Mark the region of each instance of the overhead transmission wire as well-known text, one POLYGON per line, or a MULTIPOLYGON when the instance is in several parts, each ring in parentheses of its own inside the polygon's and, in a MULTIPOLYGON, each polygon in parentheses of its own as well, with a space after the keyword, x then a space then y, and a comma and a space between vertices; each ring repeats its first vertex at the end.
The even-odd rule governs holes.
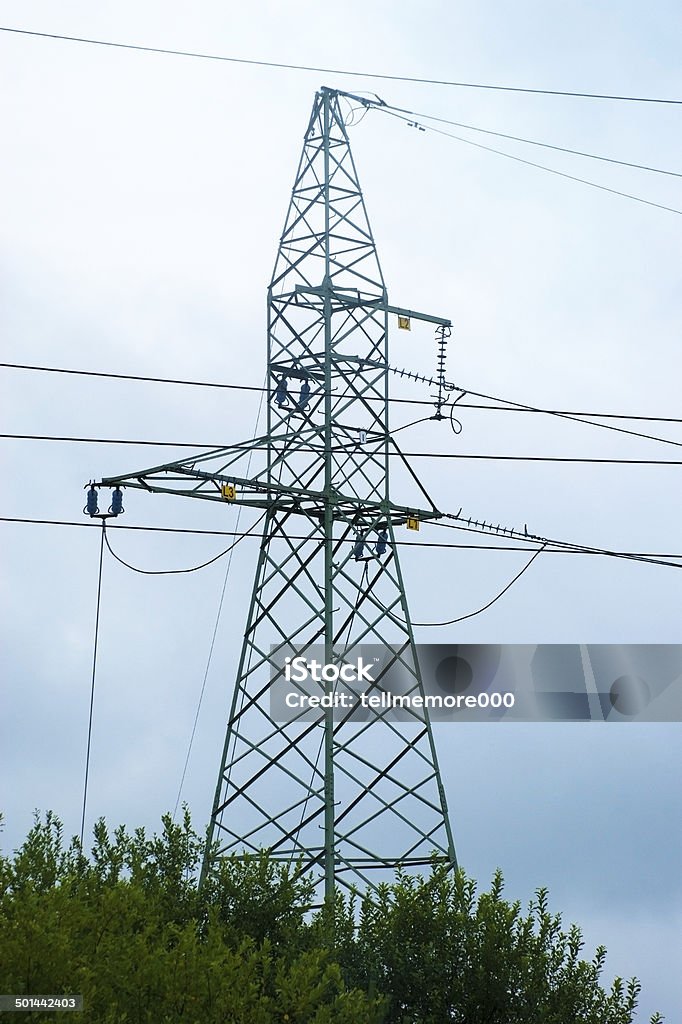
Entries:
MULTIPOLYGON (((487 135, 585 158, 620 166, 673 177, 682 178, 682 173, 666 169, 591 153, 527 138, 488 129, 438 116, 418 112, 388 104, 383 104, 381 108, 391 111, 408 115, 410 118, 431 121, 456 127, 487 135)), ((428 130, 431 126, 423 126, 428 130)))
MULTIPOLYGON (((0 368, 4 368, 82 376, 107 378, 150 383, 158 383, 256 392, 261 393, 270 391, 267 387, 219 382, 113 373, 49 366, 4 362, 0 362, 0 368)), ((523 412, 565 416, 610 418, 657 422, 682 423, 682 417, 653 416, 647 415, 567 410, 554 410, 514 403, 513 407, 495 406, 459 402, 457 407, 505 412, 523 412)), ((407 399, 388 397, 389 402, 399 404, 422 405, 433 406, 433 400, 425 399, 407 399)), ((512 405, 511 401, 465 389, 458 386, 456 390, 465 390, 466 394, 487 398, 493 401, 507 402, 512 405)), ((370 396, 365 401, 379 401, 383 403, 384 399, 375 399, 370 396)))
MULTIPOLYGON (((682 466, 682 460, 602 457, 576 456, 507 455, 503 454, 447 452, 389 452, 388 457, 396 458, 463 460, 508 461, 585 464, 633 465, 652 466, 682 466)), ((210 444, 204 444, 193 442, 167 442, 138 439, 88 438, 39 435, 0 434, 0 439, 31 440, 51 442, 122 445, 200 449, 200 455, 209 454, 213 451, 247 452, 258 450, 268 450, 266 445, 249 446, 210 444)), ((682 447, 682 443, 664 438, 651 437, 652 440, 682 447)), ((319 450, 311 446, 300 445, 295 449, 299 452, 309 453, 319 450)), ((338 446, 337 452, 354 451, 357 446, 338 446)))
MULTIPOLYGON (((538 543, 542 545, 542 551, 555 542, 545 537, 528 533, 526 527, 522 536, 519 530, 511 530, 504 528, 500 531, 500 523, 495 529, 495 535, 502 537, 508 536, 533 543, 538 543)), ((401 451, 398 445, 394 442, 395 447, 401 457, 404 464, 430 503, 432 508, 436 510, 437 506, 416 476, 407 460, 408 454, 401 451)), ((442 517, 457 522, 459 529, 464 529, 461 508, 459 513, 441 513, 442 517)), ((557 546, 566 548, 575 547, 585 547, 582 545, 573 545, 568 542, 557 542, 557 546)), ((672 567, 678 567, 676 562, 661 562, 657 564, 665 564, 672 567)), ((594 553, 606 554, 606 551, 593 548, 594 553)), ((653 562, 653 559, 637 558, 641 561, 653 562)), ((471 519, 467 520, 467 527, 471 526, 471 519)), ((452 524, 442 524, 437 522, 434 524, 447 526, 452 524)), ((488 529, 493 532, 492 523, 488 529)), ((482 525, 476 522, 476 527, 482 525)), ((484 530, 487 525, 483 523, 484 530)))
POLYGON ((666 466, 682 466, 682 460, 665 460, 597 457, 549 456, 517 455, 479 454, 471 453, 439 453, 405 452, 405 456, 411 458, 502 461, 590 464, 666 466))
MULTIPOLYGON (((447 621, 437 622, 412 622, 411 626, 424 627, 438 627, 446 625, 451 625, 469 618, 475 617, 485 611, 498 601, 531 566, 537 557, 546 549, 549 542, 540 540, 542 546, 538 548, 526 564, 499 593, 483 606, 474 611, 447 621)), ((434 508, 436 507, 433 501, 418 480, 410 467, 405 454, 398 448, 404 464, 411 473, 434 508)), ((459 514, 455 516, 449 514, 448 518, 459 518, 459 514)))
MULTIPOLYGON (((635 419, 642 419, 671 422, 681 422, 677 418, 659 417, 627 416, 623 414, 603 414, 599 413, 583 414, 561 410, 548 410, 513 402, 508 399, 502 399, 483 393, 470 391, 455 385, 460 394, 457 404, 458 408, 470 407, 503 411, 530 412, 557 416, 574 420, 578 422, 591 422, 579 417, 586 415, 635 419), (508 404, 504 406, 494 406, 465 403, 460 400, 468 393, 492 401, 501 401, 508 404)), ((526 461, 569 461, 655 465, 678 465, 676 461, 666 460, 578 459, 566 457, 468 455, 459 453, 403 453, 399 451, 390 454, 404 459, 407 454, 411 457, 458 458, 487 459, 510 459, 526 461)), ((68 440, 98 443, 108 443, 157 444, 157 442, 144 441, 104 439, 66 438, 59 440, 68 440)), ((72 372, 95 376, 101 375, 91 371, 72 371, 59 368, 35 367, 22 364, 0 364, 23 369, 43 369, 49 372, 72 372)), ((140 378, 136 377, 132 379, 154 380, 159 382, 196 384, 200 386, 214 386, 241 387, 238 385, 223 385, 206 382, 181 381, 157 378, 140 378)), ((680 445, 671 439, 624 430, 620 428, 611 428, 617 431, 661 442, 680 445)), ((17 437, 50 440, 57 440, 57 438, 40 435, 3 435, 10 437, 17 437)), ((158 442, 158 444, 180 447, 184 444, 180 442, 158 442)), ((244 386, 244 389, 260 391, 261 396, 269 389, 244 386)), ((419 420, 404 426, 405 428, 416 424, 419 420)), ((595 550, 594 553, 608 553, 601 550, 595 550)), ((252 450, 253 446, 247 446, 244 450, 252 450)), ((595 426, 605 426, 598 423, 591 423, 595 426)), ((210 448, 214 446, 195 445, 210 448)), ((509 550, 509 546, 505 544, 504 549, 509 550)), ((430 401, 418 404, 431 404, 430 401)), ((91 525, 89 524, 72 524, 76 525, 91 525)), ((189 532, 204 532, 202 531, 185 531, 189 532)))
POLYGON ((572 542, 552 539, 530 533, 522 534, 517 530, 511 530, 501 527, 464 518, 461 514, 442 513, 444 518, 460 522, 447 523, 431 520, 430 525, 447 529, 453 529, 485 536, 506 537, 528 543, 545 543, 553 546, 546 549, 546 553, 578 553, 620 558, 676 568, 682 568, 678 562, 667 560, 676 556, 649 554, 634 552, 615 552, 610 549, 589 546, 572 542))
MULTIPOLYGON (((543 415, 556 415, 568 417, 572 416, 577 418, 586 417, 597 417, 607 419, 619 419, 651 422, 682 423, 682 418, 676 417, 599 412, 594 411, 558 410, 520 406, 509 406, 462 402, 458 402, 457 408, 512 413, 535 413, 543 415)), ((405 400, 413 404, 434 404, 425 400, 405 400)), ((402 401, 395 399, 389 399, 389 401, 402 401)), ((468 390, 465 394, 471 394, 468 390)))
POLYGON ((82 376, 141 382, 169 384, 199 387, 258 392, 268 391, 267 387, 252 386, 240 384, 232 384, 213 381, 200 381, 196 380, 106 372, 69 368, 5 362, 0 362, 0 368, 4 368, 82 376))
POLYGON ((585 99, 672 105, 682 105, 681 99, 612 94, 478 83, 334 68, 241 58, 217 54, 149 46, 55 33, 50 33, 4 26, 0 26, 0 31, 24 36, 56 40, 142 52, 186 57, 234 64, 277 69, 377 79, 460 88, 585 99))
MULTIPOLYGON (((198 536, 245 536, 244 532, 203 529, 125 524, 119 523, 112 529, 116 531, 133 531, 198 536)), ((442 543, 425 541, 397 541, 393 544, 400 547, 508 551, 528 551, 527 544, 520 546, 511 545, 442 543)), ((546 554, 608 554, 623 557, 673 558, 682 559, 682 553, 640 552, 615 552, 607 550, 574 548, 569 546, 565 549, 548 549, 546 554)), ((23 517, 12 517, 0 516, 0 522, 33 525, 98 529, 97 524, 89 522, 39 519, 23 517)), ((491 529, 481 530, 471 528, 466 531, 491 536, 491 529)), ((292 540, 312 541, 308 535, 290 535, 292 540)), ((511 535, 501 533, 493 535, 507 538, 511 535)), ((430 521, 430 525, 447 525, 430 521)))
MULTIPOLYGON (((491 396, 486 394, 465 389, 455 385, 455 389, 461 393, 461 397, 468 395, 497 402, 503 402, 521 411, 540 413, 571 421, 585 424, 599 428, 643 439, 656 441, 682 447, 682 442, 671 439, 636 431, 626 428, 598 422, 593 419, 588 418, 588 414, 577 414, 558 410, 544 409, 497 396, 491 396)), ((458 400, 456 405, 460 408, 464 407, 458 400)))
MULTIPOLYGON (((586 185, 593 188, 677 215, 682 215, 682 210, 629 193, 609 187, 581 177, 550 167, 484 144, 429 125, 423 129, 463 143, 501 156, 519 163, 545 171, 559 177, 586 185)), ((417 123, 412 121, 407 117, 383 106, 377 106, 372 109, 402 121, 411 127, 420 127, 417 123)))
POLYGON ((476 610, 449 620, 434 622, 412 622, 411 625, 418 627, 439 627, 452 625, 474 617, 482 613, 487 610, 505 595, 509 590, 524 574, 531 566, 538 556, 545 551, 547 544, 544 544, 535 551, 531 557, 519 572, 488 602, 476 610))
MULTIPOLYGON (((231 553, 238 544, 247 537, 252 536, 253 532, 265 517, 266 513, 263 513, 248 530, 238 535, 238 539, 218 554, 200 564, 189 567, 177 569, 151 570, 141 568, 133 565, 122 558, 112 548, 108 536, 106 536, 106 546, 114 559, 128 569, 139 574, 148 575, 159 575, 186 574, 201 570, 215 563, 226 555, 231 553)), ((243 506, 240 506, 240 513, 243 506)))
MULTIPOLYGON (((508 551, 528 551, 528 543, 537 543, 546 539, 536 535, 525 536, 518 531, 506 531, 488 524, 468 525, 447 524, 430 519, 429 525, 458 530, 488 537, 492 536, 507 540, 525 541, 525 546, 519 547, 508 543, 503 545, 442 543, 423 541, 395 541, 395 546, 422 548, 508 551)), ((669 559, 682 559, 682 553, 640 552, 619 551, 553 540, 548 540, 549 544, 560 546, 547 548, 544 554, 600 555, 631 560, 644 561, 650 564, 681 568, 682 565, 669 559)), ((113 529, 172 534, 224 536, 235 536, 234 532, 214 530, 119 524, 113 529)), ((61 520, 47 520, 24 517, 0 516, 0 522, 61 527, 88 528, 98 528, 95 523, 61 520)), ((290 539, 313 542, 309 535, 291 535, 290 539)), ((444 514, 451 519, 462 519, 465 524, 464 517, 444 514)))
MULTIPOLYGON (((455 434, 462 433, 462 423, 458 420, 453 420, 454 407, 464 408, 472 407, 460 401, 467 395, 488 399, 490 401, 503 402, 517 410, 548 415, 639 438, 682 447, 682 442, 676 440, 599 422, 589 418, 590 414, 547 409, 532 406, 512 400, 465 389, 457 385, 447 382, 449 389, 460 392, 451 404, 443 403, 449 410, 450 426, 455 434), (455 421, 459 428, 455 428, 455 421)), ((414 375, 410 372, 389 366, 387 370, 397 375, 430 384, 437 384, 434 380, 414 375)), ((434 415, 415 420, 392 430, 392 434, 422 422, 434 420, 434 415)), ((474 408, 492 408, 489 406, 476 406, 474 408)), ((618 418, 636 418, 623 416, 618 418)))
POLYGON ((421 417, 395 428, 391 428, 390 433, 391 436, 401 431, 412 427, 419 424, 432 421, 434 417, 430 416, 428 417, 421 417))
MULTIPOLYGON (((246 700, 246 688, 242 683, 249 675, 251 671, 254 648, 254 643, 249 640, 245 671, 234 693, 230 713, 230 722, 241 718, 246 700), (236 713, 234 719, 232 713, 236 713)), ((227 775, 224 771, 224 763, 221 767, 221 780, 229 790, 234 764, 234 756, 237 748, 238 736, 238 731, 230 729, 230 736, 226 738, 224 756, 226 755, 228 760, 227 775)), ((276 482, 280 484, 284 470, 284 463, 282 459, 276 470, 276 482)), ((288 418, 286 424, 286 435, 289 436, 292 419, 288 418)), ((254 438, 257 433, 261 407, 263 399, 261 395, 261 403, 254 433, 254 438)), ((244 638, 245 643, 249 630, 249 623, 247 622, 244 638)), ((280 286, 280 297, 285 289, 283 280, 280 286)), ((268 375, 266 370, 264 385, 266 384, 268 375)), ((248 467, 251 463, 251 456, 249 456, 248 467)))
MULTIPOLYGON (((221 767, 221 779, 229 790, 234 762, 234 755, 237 748, 238 734, 236 730, 230 730, 230 735, 226 738, 224 756, 228 758, 227 776, 224 772, 224 763, 221 767)), ((246 699, 246 692, 245 687, 239 684, 233 695, 233 699, 230 714, 230 722, 235 710, 237 719, 241 717, 246 699), (237 708, 237 700, 239 700, 239 707, 237 708)), ((254 433, 254 440, 257 436, 264 394, 270 392, 267 387, 268 373, 266 369, 263 383, 254 433)), ((249 643, 248 652, 246 660, 246 676, 250 675, 254 648, 253 643, 249 643)), ((211 655, 217 631, 220 614, 222 608, 225 586, 222 594, 211 647, 211 655)), ((281 482, 284 466, 281 462, 276 482, 281 482)), ((247 466, 247 473, 251 463, 253 445, 251 445, 247 466)), ((288 436, 291 422, 287 419, 286 430, 288 436)), ((284 280, 280 286, 280 296, 284 293, 284 280)), ((244 636, 245 642, 248 631, 248 622, 244 636)), ((208 674, 208 664, 204 684, 208 674)))
MULTIPOLYGON (((455 408, 497 409, 499 411, 522 411, 548 415, 643 439, 650 440, 682 447, 682 442, 672 439, 599 422, 588 417, 602 415, 597 413, 586 413, 547 409, 536 407, 498 396, 493 396, 467 389, 448 381, 442 382, 449 393, 459 392, 458 396, 451 402, 446 398, 441 407, 448 409, 450 424, 455 434, 462 433, 462 425, 459 420, 453 421, 455 408), (465 403, 460 400, 468 395, 484 398, 494 402, 505 403, 505 406, 494 406, 465 403), (459 429, 455 428, 454 422, 458 425, 459 429)), ((439 383, 437 379, 425 377, 402 368, 387 365, 386 370, 402 378, 436 387, 439 383)), ((604 418, 609 414, 611 418, 632 419, 645 419, 645 417, 630 417, 604 413, 604 418)), ((417 420, 405 426, 436 419, 432 416, 417 420)), ((678 422, 678 420, 666 420, 662 417, 663 421, 678 422)), ((345 392, 341 397, 346 397, 349 392, 345 392)))
POLYGON ((94 632, 93 651, 87 737, 85 766, 80 837, 80 850, 83 850, 90 761, 95 689, 100 615, 103 566, 103 559, 106 530, 105 520, 102 518, 98 574, 96 609, 94 632))
MULTIPOLYGON (((471 83, 362 72, 262 61, 189 51, 146 46, 52 33, 47 33, 0 26, 0 31, 20 35, 144 52, 197 58, 245 65, 380 79, 385 80, 520 93, 620 101, 682 105, 682 101, 673 99, 493 85, 484 83, 471 83)), ((414 127, 424 127, 408 121, 409 117, 447 124, 488 135, 616 165, 682 178, 679 172, 599 155, 491 130, 441 117, 416 112, 380 101, 380 105, 372 107, 397 117, 414 127)), ((431 123, 430 130, 456 140, 576 182, 672 213, 682 214, 680 210, 558 170, 473 141, 435 127, 431 123)), ((351 116, 357 108, 351 108, 351 116)))
MULTIPOLYGON (((172 816, 174 821, 180 801, 185 781, 204 697, 222 613, 232 562, 232 554, 235 547, 245 536, 250 535, 252 531, 266 516, 267 511, 257 520, 248 531, 244 532, 234 544, 229 548, 230 555, 223 580, 216 616, 212 633, 200 691, 187 750, 172 816)), ((254 431, 254 439, 257 435, 263 403, 263 392, 261 392, 254 431)), ((235 532, 238 531, 243 506, 239 505, 235 525, 235 532)), ((249 455, 246 472, 248 477, 251 462, 251 455, 249 455)))

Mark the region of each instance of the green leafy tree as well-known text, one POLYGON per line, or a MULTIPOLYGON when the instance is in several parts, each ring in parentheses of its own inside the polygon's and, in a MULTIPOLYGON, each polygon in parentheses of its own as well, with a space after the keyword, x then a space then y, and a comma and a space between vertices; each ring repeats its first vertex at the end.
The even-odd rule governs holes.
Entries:
MULTIPOLYGON (((590 961, 581 958, 583 938, 577 925, 564 930, 560 916, 550 912, 546 890, 539 890, 527 911, 504 899, 502 874, 495 875, 489 892, 479 893, 472 879, 435 867, 427 878, 402 874, 369 897, 337 895, 335 906, 314 912, 312 888, 296 868, 274 862, 267 854, 222 860, 199 893, 197 878, 203 846, 186 810, 181 824, 164 817, 159 835, 117 828, 111 834, 102 820, 96 824, 89 857, 75 839, 66 844, 60 820, 51 813, 36 822, 14 857, 0 857, 0 991, 20 994, 83 993, 86 1024, 490 1024, 632 1024, 639 994, 639 982, 617 979, 608 991, 600 983, 606 952, 601 947, 590 961)), ((24 1020, 53 1021, 55 1015, 36 1012, 22 1016, 24 1020)), ((650 1024, 662 1024, 663 1018, 655 1014, 650 1024)))
POLYGON ((584 1024, 632 1024, 640 987, 634 978, 626 984, 618 977, 608 993, 600 984, 606 951, 601 947, 590 962, 580 958, 584 938, 576 924, 563 931, 560 916, 549 913, 547 891, 540 889, 525 915, 519 903, 504 900, 502 874, 496 873, 490 891, 477 896, 476 884, 461 872, 454 875, 436 867, 429 878, 400 875, 396 884, 382 887, 376 897, 362 899, 356 932, 350 924, 358 915, 352 899, 337 908, 339 943, 336 951, 349 984, 387 997, 385 1024, 584 1024))
MULTIPOLYGON (((110 834, 101 820, 95 827, 91 858, 84 857, 76 840, 65 847, 61 823, 52 813, 37 821, 13 859, 0 858, 0 989, 14 994, 83 993, 85 1021, 103 1023, 205 1024, 377 1024, 377 1009, 361 990, 349 991, 339 966, 323 948, 311 948, 305 919, 309 906, 309 887, 263 856, 244 862, 225 861, 199 898, 196 874, 202 845, 186 813, 181 826, 164 817, 162 834, 148 838, 141 828, 131 834, 121 827, 110 834)), ((22 1019, 53 1021, 53 1014, 27 1013, 22 1019)))

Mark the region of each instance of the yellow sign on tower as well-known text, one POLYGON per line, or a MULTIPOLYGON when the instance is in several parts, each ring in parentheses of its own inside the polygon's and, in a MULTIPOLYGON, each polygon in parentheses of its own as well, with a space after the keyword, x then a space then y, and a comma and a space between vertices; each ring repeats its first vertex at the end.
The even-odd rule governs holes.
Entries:
POLYGON ((229 501, 236 501, 236 485, 227 483, 229 484, 221 484, 221 495, 224 500, 229 501))
POLYGON ((406 525, 407 529, 412 530, 418 531, 420 527, 420 519, 413 517, 408 517, 406 521, 406 525))

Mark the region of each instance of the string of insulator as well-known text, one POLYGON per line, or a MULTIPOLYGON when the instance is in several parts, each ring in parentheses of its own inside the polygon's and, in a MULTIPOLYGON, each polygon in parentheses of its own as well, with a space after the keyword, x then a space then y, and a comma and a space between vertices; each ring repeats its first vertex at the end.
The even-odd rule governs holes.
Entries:
MULTIPOLYGON (((83 512, 91 517, 99 516, 100 512, 98 502, 98 488, 93 482, 88 487, 85 506, 83 512)), ((123 503, 123 493, 121 487, 118 486, 112 490, 111 503, 107 513, 103 515, 103 518, 118 516, 124 512, 123 503)))
POLYGON ((283 407, 288 403, 288 384, 286 378, 282 377, 279 381, 275 393, 275 401, 278 406, 283 407))
POLYGON ((543 538, 528 531, 527 524, 524 524, 523 530, 507 527, 498 523, 496 527, 492 522, 480 521, 476 520, 470 517, 466 518, 462 515, 462 509, 456 514, 444 514, 444 518, 461 522, 468 527, 485 530, 489 530, 499 534, 511 537, 521 537, 525 539, 530 539, 542 541, 543 538))
POLYGON ((109 509, 109 513, 114 516, 116 516, 123 513, 123 494, 120 487, 116 487, 112 493, 112 501, 109 509))
MULTIPOLYGON (((358 533, 353 545, 353 555, 356 561, 365 560, 372 557, 372 553, 365 555, 365 549, 367 544, 367 540, 366 536, 358 533)), ((373 554, 378 557, 385 555, 388 547, 388 533, 386 528, 381 528, 378 532, 373 554)))
POLYGON ((98 500, 98 494, 94 485, 91 485, 87 493, 86 504, 84 512, 92 517, 99 513, 98 500))
POLYGON ((436 419, 443 419, 442 408, 445 401, 444 392, 446 390, 445 369, 447 341, 451 334, 451 328, 446 325, 438 325, 435 331, 437 342, 437 374, 438 396, 435 404, 436 410, 436 419))
POLYGON ((304 411, 310 402, 311 392, 311 387, 308 380, 304 379, 301 387, 298 400, 289 395, 287 378, 284 376, 279 379, 274 394, 275 403, 281 408, 291 404, 300 411, 304 411))
POLYGON ((442 380, 422 375, 406 369, 400 369, 396 367, 388 366, 385 368, 398 376, 403 377, 432 386, 438 387, 442 387, 444 391, 451 392, 456 390, 456 385, 453 383, 444 379, 442 380))

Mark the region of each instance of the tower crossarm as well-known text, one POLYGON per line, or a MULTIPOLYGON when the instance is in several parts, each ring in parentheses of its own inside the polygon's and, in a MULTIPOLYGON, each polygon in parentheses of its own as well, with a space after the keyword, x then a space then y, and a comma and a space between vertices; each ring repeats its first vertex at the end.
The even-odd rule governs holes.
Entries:
POLYGON ((411 319, 416 319, 448 327, 452 327, 452 320, 402 307, 390 305, 385 297, 377 298, 362 296, 359 291, 348 290, 330 289, 324 286, 310 286, 296 285, 295 292, 297 296, 307 295, 323 297, 329 293, 333 301, 345 307, 369 307, 411 319))
MULTIPOLYGON (((128 475, 104 478, 94 483, 95 487, 131 487, 155 493, 168 493, 271 510, 281 509, 308 517, 316 512, 322 517, 328 496, 324 492, 229 474, 208 472, 173 462, 166 467, 162 466, 128 475), (187 487, 187 480, 195 480, 199 486, 187 487)), ((385 517, 395 526, 403 525, 409 520, 427 521, 442 518, 442 513, 434 507, 430 510, 402 505, 387 500, 370 501, 336 491, 331 496, 334 519, 341 521, 357 521, 361 512, 367 520, 385 517)))

